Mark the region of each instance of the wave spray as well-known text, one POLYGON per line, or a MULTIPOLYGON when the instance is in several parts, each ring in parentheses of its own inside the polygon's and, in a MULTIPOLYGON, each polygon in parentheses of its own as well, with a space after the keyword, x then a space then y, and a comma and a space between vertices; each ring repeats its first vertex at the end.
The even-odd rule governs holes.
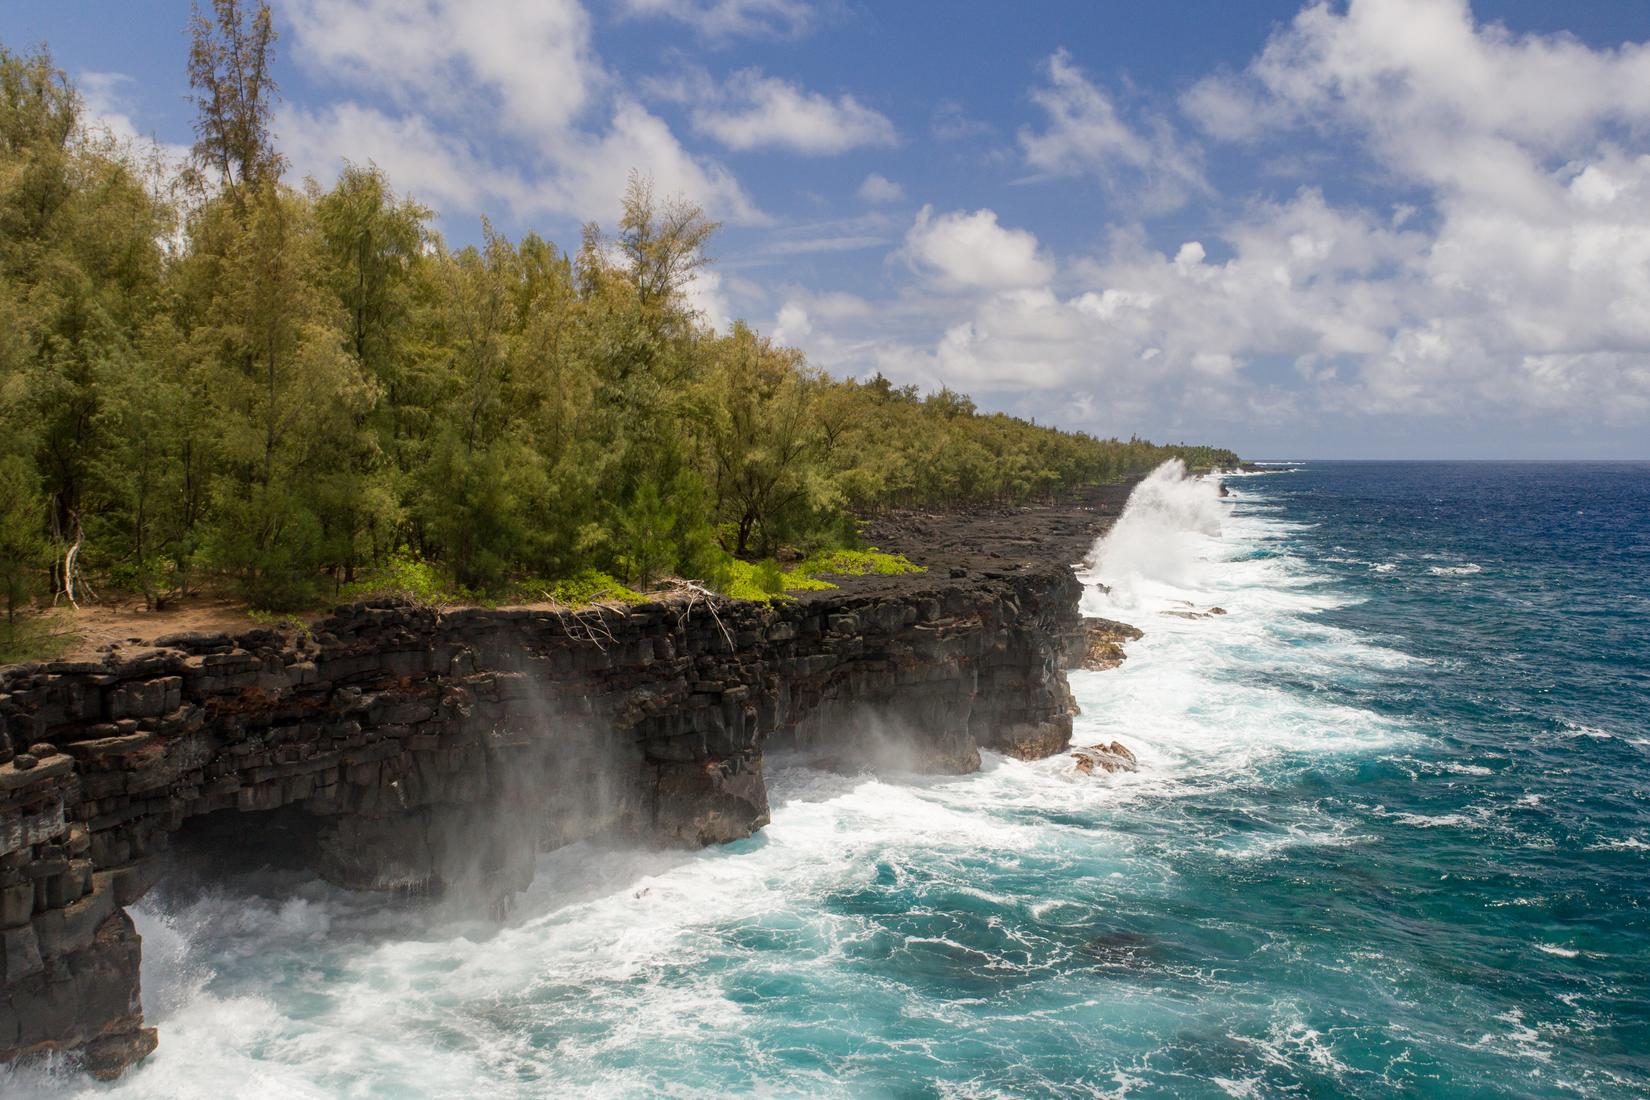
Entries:
POLYGON ((1181 459, 1171 459, 1157 468, 1133 490, 1118 521, 1095 544, 1086 563, 1085 580, 1110 585, 1113 604, 1126 608, 1138 607, 1164 587, 1182 590, 1200 587, 1200 563, 1208 557, 1208 541, 1220 535, 1224 509, 1220 501, 1218 484, 1214 479, 1189 477, 1181 459))

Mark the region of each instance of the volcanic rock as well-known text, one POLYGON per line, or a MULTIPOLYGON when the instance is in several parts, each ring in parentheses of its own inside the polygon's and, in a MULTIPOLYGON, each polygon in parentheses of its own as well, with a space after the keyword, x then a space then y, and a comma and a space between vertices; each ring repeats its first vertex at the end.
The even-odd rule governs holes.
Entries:
MULTIPOLYGON (((1070 741, 1073 701, 1064 670, 1083 660, 1089 643, 1077 608, 1082 589, 1071 568, 1118 513, 1130 487, 1119 484, 1061 504, 956 515, 887 514, 864 526, 867 541, 927 566, 920 574, 832 578, 840 586, 769 604, 701 599, 569 611, 548 607, 438 609, 379 600, 346 607, 296 633, 262 628, 237 635, 173 633, 95 662, 67 661, 0 667, 0 1063, 76 1051, 91 1074, 109 1079, 153 1049, 157 1036, 143 1022, 139 984, 140 940, 125 909, 186 852, 203 866, 304 868, 349 888, 473 898, 489 910, 531 882, 538 852, 597 837, 690 848, 749 836, 769 820, 763 760, 773 752, 943 774, 978 769, 982 749, 1028 758, 1055 755, 1070 741)), ((1114 770, 1133 759, 1114 743, 1085 767, 1114 770)))
POLYGON ((1141 639, 1144 635, 1140 629, 1129 624, 1104 618, 1093 617, 1084 619, 1084 631, 1085 651, 1079 667, 1089 671, 1103 671, 1115 668, 1126 658, 1123 642, 1141 639))
POLYGON ((1136 771, 1138 766, 1136 756, 1126 747, 1116 740, 1108 744, 1087 746, 1075 748, 1071 754, 1077 771, 1084 774, 1094 774, 1097 770, 1108 773, 1136 771))

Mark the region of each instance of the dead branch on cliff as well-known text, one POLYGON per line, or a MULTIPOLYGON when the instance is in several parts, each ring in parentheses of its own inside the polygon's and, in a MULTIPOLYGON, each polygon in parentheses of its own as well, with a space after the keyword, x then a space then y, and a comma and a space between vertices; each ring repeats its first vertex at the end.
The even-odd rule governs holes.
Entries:
POLYGON ((678 618, 678 629, 684 628, 696 604, 703 602, 731 651, 734 647, 733 636, 721 619, 716 608, 716 600, 725 598, 694 581, 677 578, 670 583, 668 590, 671 595, 686 597, 686 601, 678 618))
POLYGON ((617 644, 617 640, 601 612, 609 609, 610 605, 602 604, 570 611, 559 605, 546 591, 545 598, 551 602, 550 613, 555 616, 569 638, 581 638, 593 644, 599 651, 606 652, 609 645, 617 644))

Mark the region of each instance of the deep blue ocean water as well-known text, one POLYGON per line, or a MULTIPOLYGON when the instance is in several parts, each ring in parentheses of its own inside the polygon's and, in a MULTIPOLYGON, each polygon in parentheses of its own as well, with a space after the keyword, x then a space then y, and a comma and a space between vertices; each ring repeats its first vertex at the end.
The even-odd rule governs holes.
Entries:
POLYGON ((1120 739, 1141 757, 1138 774, 1084 777, 1064 757, 1030 764, 989 757, 982 774, 949 779, 845 777, 797 769, 774 776, 774 823, 755 839, 691 856, 578 846, 545 856, 535 887, 502 931, 444 911, 392 910, 306 880, 249 878, 205 896, 151 898, 140 910, 149 1019, 163 1030, 159 1053, 109 1089, 68 1076, 11 1078, 9 1092, 160 1097, 646 1096, 1083 1097, 1650 1096, 1650 465, 1307 463, 1292 471, 1231 478, 1225 500, 1212 484, 1152 478, 1097 553, 1085 608, 1147 630, 1118 671, 1075 674, 1079 744, 1120 739))

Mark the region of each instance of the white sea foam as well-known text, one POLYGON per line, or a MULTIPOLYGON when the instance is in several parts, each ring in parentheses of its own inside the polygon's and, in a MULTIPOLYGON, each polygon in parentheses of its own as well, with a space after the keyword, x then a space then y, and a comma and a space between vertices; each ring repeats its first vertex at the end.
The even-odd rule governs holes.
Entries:
MULTIPOLYGON (((1347 600, 1283 547, 1296 528, 1244 496, 1220 499, 1216 483, 1169 468, 1147 478, 1093 558, 1084 610, 1139 623, 1147 632, 1118 671, 1073 674, 1077 742, 1120 739, 1141 759, 1138 773, 1074 779, 1062 758, 1028 763, 987 753, 981 774, 945 779, 846 777, 788 768, 770 774, 773 822, 753 840, 699 853, 636 852, 579 844, 541 858, 537 879, 503 929, 391 907, 316 885, 209 895, 165 908, 157 898, 135 911, 145 942, 145 1002, 163 1037, 159 1052, 111 1087, 35 1075, 4 1095, 143 1098, 308 1097, 350 1095, 535 1097, 557 1092, 594 1097, 721 1091, 846 1096, 866 1090, 826 1069, 806 1070, 774 1058, 770 1031, 787 983, 805 982, 811 1004, 853 1003, 886 989, 886 977, 843 960, 888 932, 875 915, 831 902, 883 884, 934 883, 985 908, 1024 904, 1014 897, 996 898, 971 870, 985 860, 1010 865, 1032 853, 1081 865, 1072 896, 1173 881, 1166 857, 1130 825, 1130 805, 1252 783, 1281 754, 1363 752, 1396 742, 1404 733, 1372 713, 1273 685, 1270 673, 1301 679, 1355 678, 1410 659, 1315 620, 1347 600), (733 1049, 750 1076, 693 1084, 681 1075, 733 1049), (730 990, 730 974, 749 988, 769 989, 759 1010, 730 990), (783 943, 783 950, 746 952, 739 937, 758 934, 783 943), (1158 615, 1187 605, 1228 613, 1194 620, 1158 615), (1096 819, 1097 804, 1119 812, 1096 819)), ((1363 843, 1328 809, 1268 832, 1186 839, 1224 857, 1263 861, 1295 848, 1363 843)), ((1330 1044, 1296 1015, 1258 1043, 1262 1059, 1344 1073, 1330 1044)), ((899 951, 963 954, 976 949, 937 926, 908 934, 899 951)), ((1054 927, 1091 920, 1093 908, 1052 901, 1029 911, 1054 927)), ((912 996, 900 1017, 954 1019, 957 1003, 912 996)), ((1241 1096, 1248 1082, 1233 1078, 1221 1086, 1241 1096)))
POLYGON ((1527 1024, 1522 1009, 1514 1008, 1497 1015, 1496 1019, 1509 1027, 1504 1034, 1485 1034, 1478 1041, 1477 1046, 1511 1056, 1539 1061, 1544 1063, 1552 1060, 1552 1046, 1538 1029, 1527 1024))
POLYGON ((1483 765, 1469 764, 1450 761, 1440 761, 1426 765, 1429 770, 1451 774, 1464 775, 1478 777, 1489 777, 1495 774, 1493 769, 1483 765))
POLYGON ((1142 767, 1139 775, 1114 777, 1112 785, 1124 789, 1154 782, 1170 772, 1243 778, 1263 761, 1282 752, 1368 751, 1391 743, 1402 734, 1373 713, 1276 687, 1267 673, 1317 680, 1366 677, 1371 670, 1406 664, 1411 658, 1315 620, 1318 613, 1348 603, 1310 565, 1285 552, 1287 541, 1299 528, 1240 499, 1221 498, 1213 478, 1188 479, 1177 463, 1167 463, 1138 486, 1118 522, 1091 551, 1082 608, 1086 614, 1134 622, 1145 630, 1145 638, 1128 644, 1128 658, 1117 671, 1072 674, 1073 688, 1085 712, 1076 720, 1075 742, 1120 739, 1139 755, 1142 767), (1219 606, 1227 614, 1191 619, 1160 614, 1165 611, 1202 611, 1219 606))
MULTIPOLYGON (((663 1083, 643 1050, 683 1066, 708 1038, 737 1042, 762 1023, 727 993, 718 959, 728 958, 730 929, 763 929, 788 938, 792 947, 763 963, 791 974, 831 970, 846 947, 875 933, 868 917, 830 912, 822 899, 861 888, 880 872, 904 877, 908 867, 987 857, 1009 860, 1047 840, 1051 830, 990 811, 1032 801, 1049 776, 1028 765, 991 756, 985 775, 944 780, 889 781, 790 769, 771 776, 777 811, 761 837, 742 845, 689 854, 616 850, 581 844, 546 856, 511 925, 484 937, 459 924, 428 926, 422 910, 387 916, 380 906, 317 886, 301 900, 212 893, 168 912, 146 903, 135 911, 151 954, 144 967, 151 1022, 164 1030, 161 1050, 106 1091, 70 1077, 33 1076, 20 1096, 106 1095, 137 1098, 318 1097, 348 1093, 345 1083, 370 1081, 385 1096, 474 1096, 480 1081, 496 1096, 539 1096, 556 1084, 586 1096, 632 1096, 657 1092, 663 1083), (529 1037, 537 1030, 570 1036, 552 1049, 532 1048, 529 1037), (217 973, 199 971, 201 955, 211 956, 217 973)), ((913 936, 904 949, 966 950, 939 937, 913 936)), ((853 1090, 822 1077, 811 1095, 851 1095, 853 1090)), ((1000 902, 965 881, 957 890, 1000 902)))
POLYGON ((1263 1062, 1291 1071, 1299 1064, 1308 1064, 1336 1078, 1349 1074, 1352 1070, 1335 1055, 1332 1045, 1322 1033, 1305 1022, 1305 1014, 1299 1006, 1285 1003, 1273 1007, 1274 1022, 1265 1038, 1236 1033, 1229 1036, 1232 1041, 1252 1045, 1263 1062))
POLYGON ((1607 839, 1589 846, 1588 851, 1650 851, 1650 844, 1637 837, 1624 837, 1607 839))
POLYGON ((1428 572, 1434 575, 1442 576, 1457 575, 1470 575, 1482 572, 1482 566, 1469 562, 1461 565, 1433 566, 1429 567, 1428 572))
POLYGON ((1442 828, 1471 826, 1477 823, 1472 817, 1462 813, 1452 813, 1432 815, 1398 812, 1389 815, 1392 819, 1409 826, 1420 828, 1442 828))
POLYGON ((1112 579, 1112 599, 1125 606, 1138 606, 1167 591, 1197 586, 1208 540, 1218 538, 1225 512, 1221 505, 1216 482, 1206 478, 1190 479, 1181 460, 1171 459, 1145 478, 1132 492, 1119 519, 1091 553, 1094 573, 1112 579))

